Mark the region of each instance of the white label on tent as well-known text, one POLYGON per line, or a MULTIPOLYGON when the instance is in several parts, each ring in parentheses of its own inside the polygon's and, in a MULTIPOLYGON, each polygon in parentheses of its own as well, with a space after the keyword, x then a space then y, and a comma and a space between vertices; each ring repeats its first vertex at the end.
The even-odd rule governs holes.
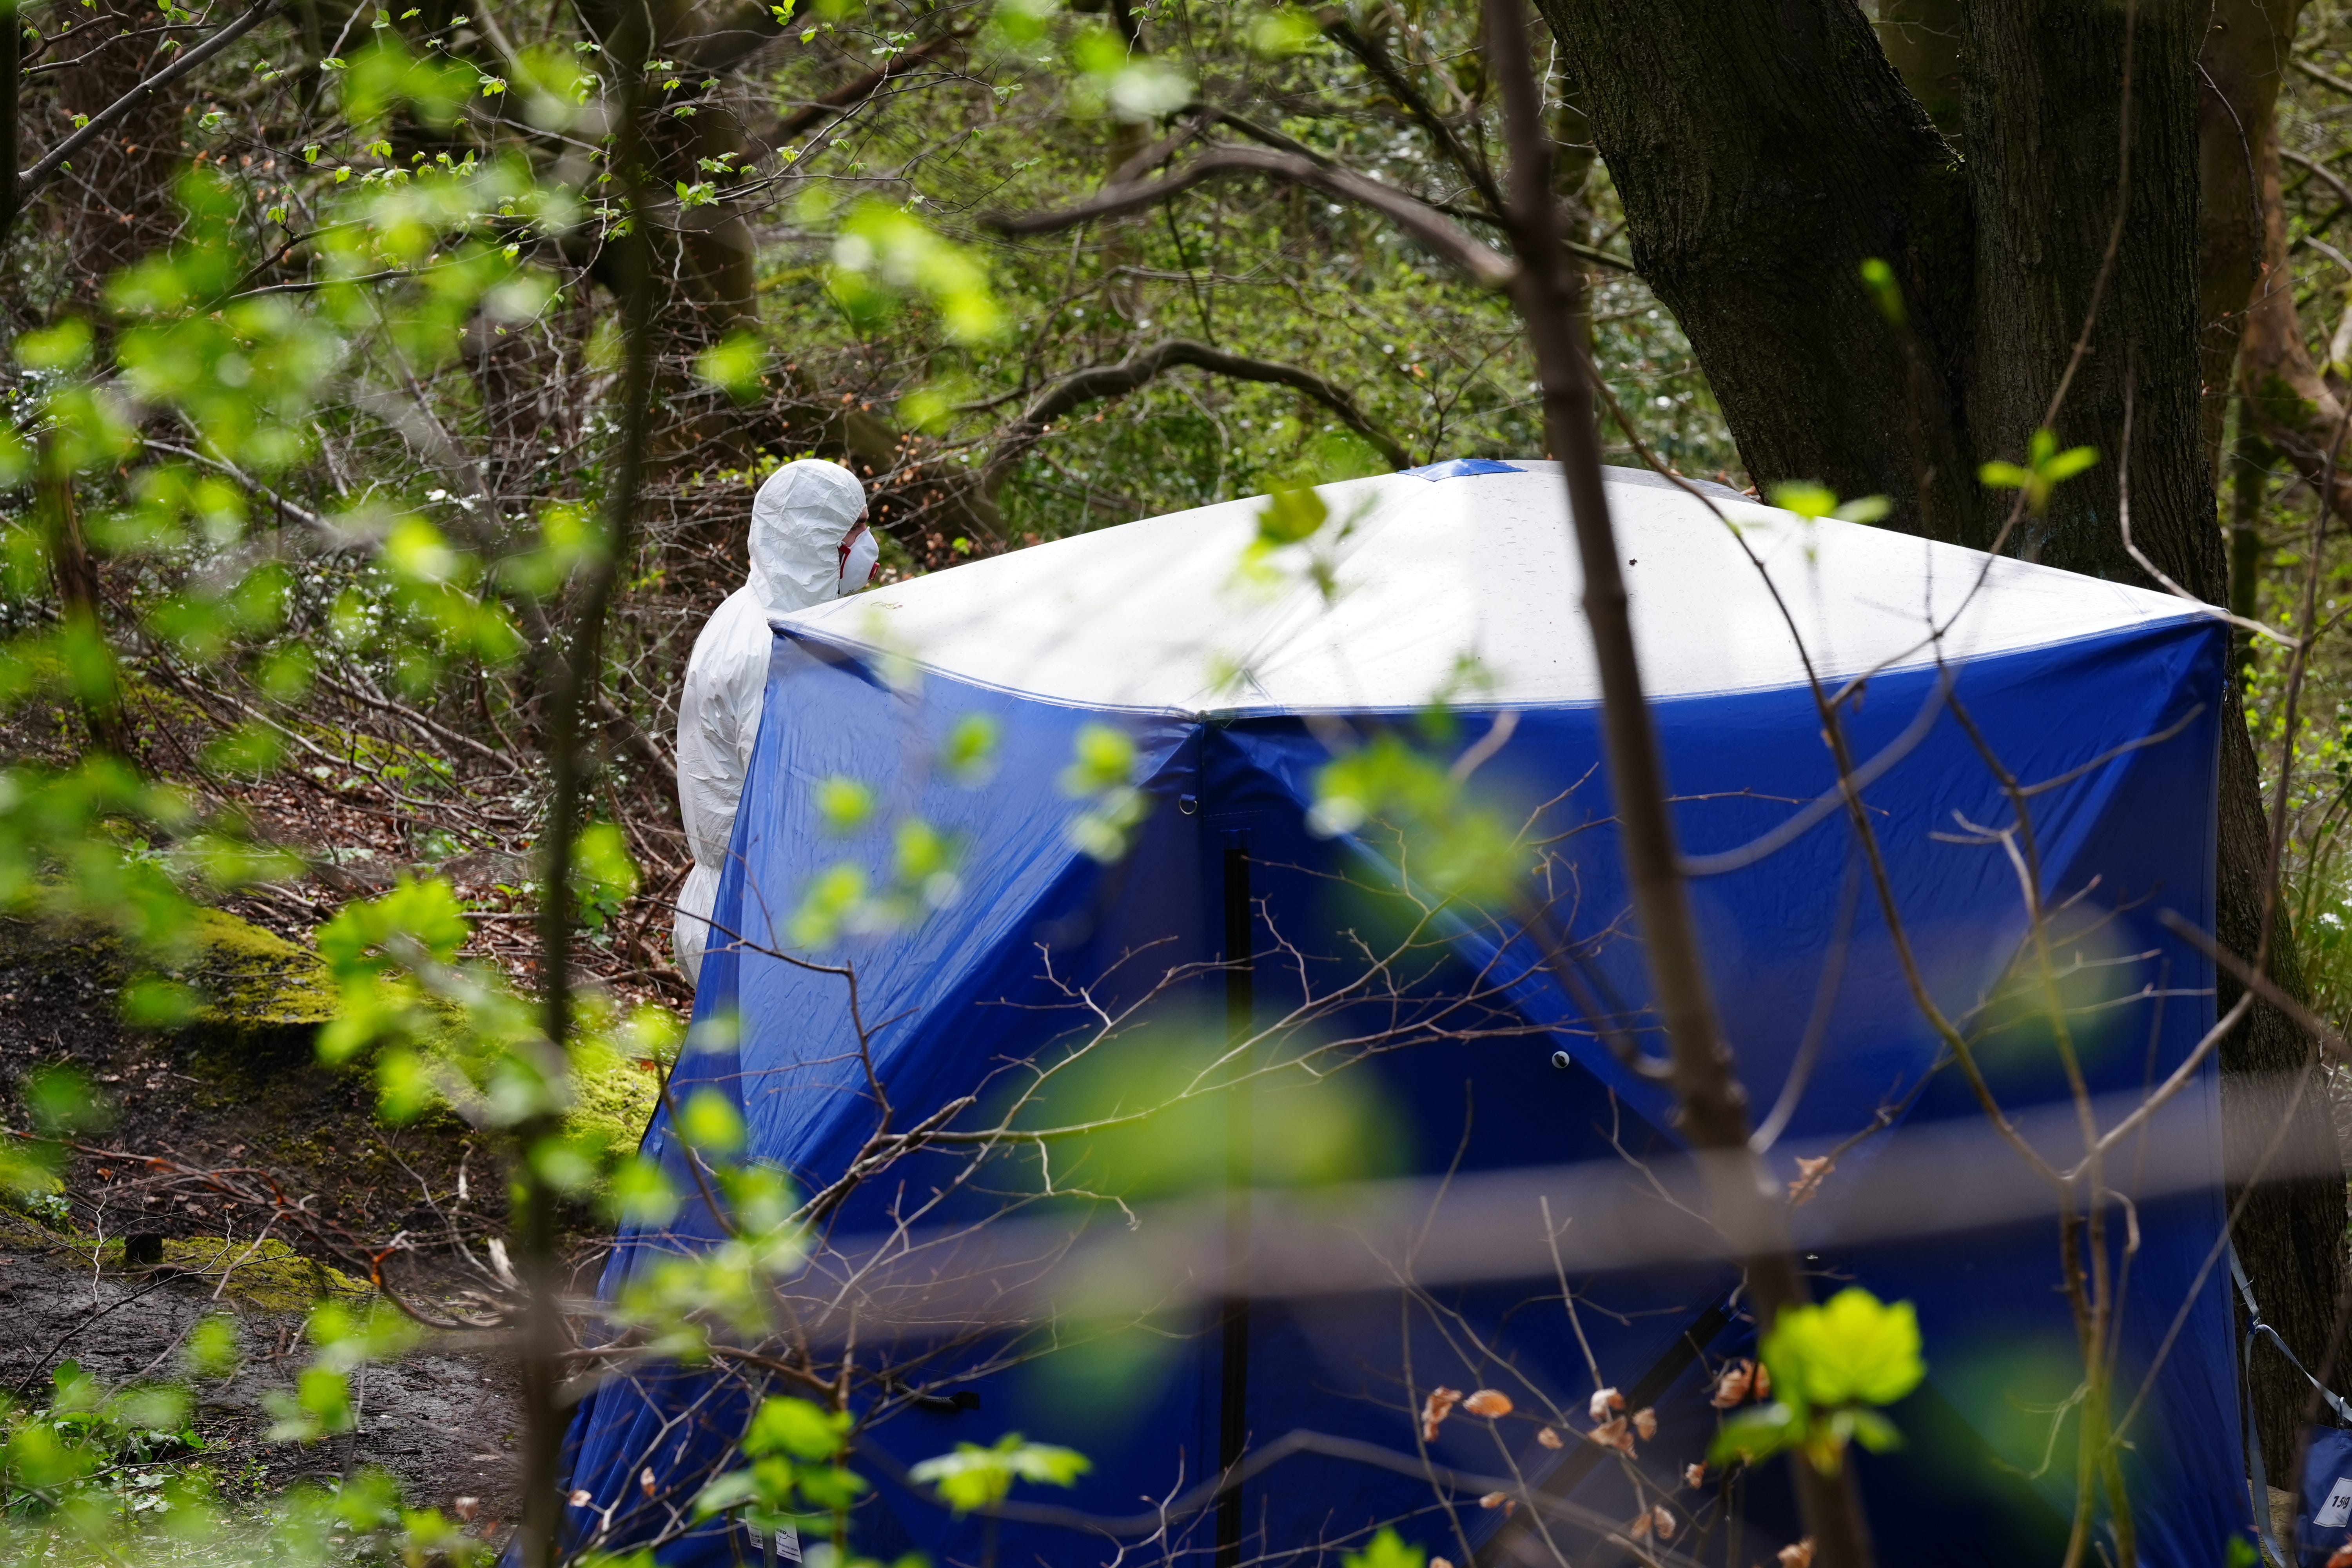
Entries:
POLYGON ((2314 1523, 2320 1528, 2332 1529, 2343 1527, 2352 1517, 2352 1477, 2340 1477, 2333 1483, 2325 1504, 2314 1518, 2314 1523))
MULTIPOLYGON (((786 1524, 776 1531, 777 1557, 780 1562, 797 1564, 803 1561, 801 1543, 796 1528, 786 1524)), ((2352 1493, 2347 1493, 2347 1502, 2352 1502, 2352 1493)))

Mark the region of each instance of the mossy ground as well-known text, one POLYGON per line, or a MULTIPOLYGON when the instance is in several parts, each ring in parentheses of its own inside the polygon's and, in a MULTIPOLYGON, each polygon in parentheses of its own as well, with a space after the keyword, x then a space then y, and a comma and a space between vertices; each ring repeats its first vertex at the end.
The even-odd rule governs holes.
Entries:
MULTIPOLYGON (((58 1062, 80 1070, 101 1097, 110 1121, 87 1141, 130 1156, 160 1155, 190 1165, 264 1171, 284 1199, 355 1243, 404 1232, 431 1245, 478 1239, 503 1226, 507 1197, 494 1142, 447 1111, 433 1110, 402 1127, 378 1118, 373 1082, 364 1062, 332 1069, 316 1059, 315 1031, 334 1014, 336 994, 322 963, 310 948, 218 910, 205 913, 193 951, 173 967, 173 977, 203 992, 202 1008, 178 1028, 138 1029, 123 1021, 119 997, 131 968, 106 937, 60 935, 0 921, 0 1079, 11 1092, 37 1067, 58 1062)), ((88 1235, 159 1234, 168 1238, 252 1235, 261 1219, 192 1185, 163 1182, 140 1160, 80 1153, 65 1173, 68 1224, 88 1235)), ((623 1055, 583 1053, 574 1125, 623 1149, 640 1136, 658 1096, 656 1078, 644 1063, 623 1055)), ((273 1238, 326 1263, 334 1260, 295 1226, 273 1238)), ((601 1224, 585 1206, 571 1215, 579 1244, 593 1247, 601 1224)))
MULTIPOLYGON (((506 1228, 507 1188, 493 1141, 447 1112, 431 1112, 401 1128, 382 1122, 366 1064, 333 1069, 318 1061, 314 1036, 335 1008, 333 987, 315 954, 303 944, 218 911, 206 915, 173 977, 204 992, 202 1008, 176 1028, 142 1030, 124 1021, 121 996, 132 970, 110 941, 0 921, 0 1078, 9 1125, 25 1125, 17 1092, 30 1073, 53 1063, 78 1069, 102 1097, 109 1120, 66 1164, 62 1202, 0 1213, 0 1387, 71 1357, 107 1381, 171 1371, 175 1339, 201 1312, 231 1310, 241 1322, 249 1364, 234 1386, 205 1396, 203 1426, 224 1457, 256 1468, 263 1494, 296 1478, 371 1460, 391 1468, 423 1502, 479 1497, 486 1522, 511 1515, 514 1393, 499 1358, 436 1346, 370 1372, 361 1432, 309 1450, 266 1443, 259 1399, 291 1382, 308 1357, 302 1317, 318 1298, 369 1292, 359 1254, 404 1230, 425 1245, 395 1266, 394 1280, 430 1298, 453 1284, 454 1243, 476 1243, 506 1228), (297 1219, 226 1203, 201 1182, 170 1179, 148 1156, 190 1167, 263 1173, 297 1219), (160 1265, 127 1259, 126 1237, 159 1238, 160 1265)), ((638 1060, 611 1056, 584 1060, 574 1124, 625 1148, 637 1139, 656 1099, 656 1079, 638 1060)), ((569 1215, 583 1271, 597 1254, 604 1222, 585 1205, 569 1215)))

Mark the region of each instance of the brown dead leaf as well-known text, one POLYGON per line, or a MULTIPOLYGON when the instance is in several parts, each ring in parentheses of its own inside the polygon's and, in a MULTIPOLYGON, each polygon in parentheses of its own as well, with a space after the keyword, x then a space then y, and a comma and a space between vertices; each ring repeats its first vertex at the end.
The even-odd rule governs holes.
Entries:
POLYGON ((1752 1384, 1752 1390, 1755 1400, 1759 1404, 1770 1399, 1771 1381, 1768 1366, 1760 1361, 1755 1364, 1752 1384))
POLYGON ((1836 1168, 1831 1156, 1812 1158, 1798 1157, 1799 1178, 1790 1188, 1789 1201, 1791 1207, 1802 1206, 1819 1195, 1823 1180, 1836 1168))
POLYGON ((1811 1538, 1805 1538, 1780 1549, 1776 1557, 1781 1568, 1810 1568, 1814 1553, 1814 1543, 1811 1538))
POLYGON ((1512 1400, 1500 1391, 1490 1389, 1480 1389, 1468 1395, 1463 1402, 1463 1408, 1471 1415, 1490 1419, 1496 1419, 1510 1415, 1514 1407, 1512 1400))
POLYGON ((1706 1468, 1703 1462, 1696 1462, 1686 1466, 1684 1475, 1684 1481, 1686 1486, 1696 1489, 1705 1485, 1706 1468))
POLYGON ((593 1494, 583 1488, 572 1491, 570 1495, 569 1500, 572 1507, 589 1507, 593 1502, 593 1494))
POLYGON ((638 1480, 642 1492, 649 1499, 656 1495, 656 1477, 649 1466, 642 1468, 638 1480))
POLYGON ((1647 1441, 1654 1437, 1657 1430, 1657 1417, 1654 1408, 1645 1407, 1633 1415, 1632 1420, 1634 1429, 1643 1440, 1647 1441))
POLYGON ((2352 1568, 2352 1540, 2347 1540, 2346 1544, 2336 1549, 2327 1561, 2326 1568, 2352 1568))
POLYGON ((1748 1393, 1755 1370, 1754 1363, 1743 1359, 1729 1363, 1718 1375, 1710 1403, 1717 1409, 1729 1409, 1741 1403, 1748 1393))
POLYGON ((1635 1518, 1628 1527, 1628 1534, 1636 1541, 1646 1540, 1653 1531, 1653 1515, 1649 1512, 1645 1511, 1635 1518))
POLYGON ((1663 1505, 1654 1507, 1652 1514, 1657 1537, 1661 1542, 1672 1540, 1675 1528, 1675 1521, 1670 1511, 1663 1505))
POLYGON ((475 1518, 479 1507, 479 1499, 468 1496, 453 1499, 452 1510, 462 1521, 469 1522, 475 1518))
POLYGON ((1614 1387, 1599 1389, 1589 1401, 1589 1416, 1596 1423, 1605 1421, 1612 1411, 1622 1411, 1624 1407, 1623 1396, 1614 1387))
POLYGON ((1603 1446, 1615 1448, 1629 1454, 1633 1451, 1633 1436, 1625 1418, 1617 1415, 1595 1427, 1590 1435, 1591 1440, 1603 1446))
POLYGON ((1500 1509, 1505 1511, 1507 1519, 1515 1511, 1515 1500, 1505 1492, 1497 1490, 1484 1495, 1478 1501, 1482 1509, 1490 1510, 1500 1509))
POLYGON ((1433 1388, 1426 1399, 1421 1414, 1423 1437, 1424 1441, 1435 1441, 1441 1426, 1463 1397, 1459 1391, 1442 1386, 1433 1388))
POLYGON ((1563 1440, 1556 1430, 1547 1426, 1539 1428, 1537 1437, 1538 1444, 1547 1449, 1559 1450, 1563 1447, 1563 1440))

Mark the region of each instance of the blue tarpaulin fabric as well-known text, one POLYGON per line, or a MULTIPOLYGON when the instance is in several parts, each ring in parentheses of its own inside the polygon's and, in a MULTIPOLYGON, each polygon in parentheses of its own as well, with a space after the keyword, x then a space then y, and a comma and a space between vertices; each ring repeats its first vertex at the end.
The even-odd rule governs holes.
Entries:
MULTIPOLYGON (((1455 1176, 1677 1157, 1669 1098, 1599 1037, 1641 1015, 1647 989, 1611 816, 1597 700, 1556 468, 1496 462, 1327 487, 1332 537, 1249 564, 1255 502, 1155 520, 959 568, 780 621, 762 729, 721 884, 712 940, 670 1102, 718 1092, 740 1110, 751 1154, 822 1193, 888 1127, 982 1126, 1095 1016, 1137 1005, 1220 1017, 1236 908, 1255 963, 1249 1016, 1262 1027, 1315 1007, 1325 1037, 1410 1036, 1346 1060, 1375 1142, 1367 1174, 1455 1176), (1475 784, 1539 846, 1549 921, 1582 957, 1571 988, 1512 919, 1437 919, 1437 934, 1353 1001, 1328 1002, 1393 932, 1394 844, 1310 814, 1334 750, 1387 731, 1457 752, 1494 734, 1475 784), (956 897, 915 917, 798 947, 791 921, 816 876, 845 860, 889 883, 889 823, 910 817, 961 846, 956 897), (1082 802, 1061 784, 1084 731, 1104 724, 1130 738, 1142 807, 1122 856, 1098 860, 1073 840, 1082 802), (845 838, 827 827, 817 786, 837 777, 867 782, 883 826, 845 838), (984 783, 935 762, 974 714, 996 737, 984 783), (1433 742, 1411 715, 1445 698, 1457 728, 1433 742), (839 973, 791 960, 856 967, 855 1017, 839 973)), ((2000 1000, 2028 926, 2014 858, 1979 829, 2010 826, 2024 798, 2045 900, 2065 910, 2073 1045, 2093 1092, 2130 1092, 2179 1063, 2213 1021, 2210 964, 2158 921, 2169 910, 2210 930, 2224 626, 2162 596, 1739 502, 1704 502, 1630 477, 1611 485, 1680 835, 1718 1004, 1759 1115, 1819 1039, 1784 1137, 1790 1148, 1980 1115, 1913 986, 1968 1030, 2006 1104, 2031 1109, 2068 1092, 2050 1035, 2000 1000), (1899 934, 1841 807, 1810 669, 1843 710, 1899 934)), ((860 1553, 1078 1568, 1138 1550, 1212 1562, 1222 1530, 1245 1562, 1324 1563, 1386 1521, 1442 1556, 1498 1560, 1528 1518, 1433 1489, 1420 1465, 1420 1404, 1433 1386, 1505 1390, 1520 1413, 1580 1412, 1598 1375, 1656 1407, 1642 1468, 1671 1490, 1715 1430, 1711 1372, 1754 1345, 1731 1268, 1696 1257, 1592 1275, 1366 1286, 1253 1301, 1238 1341, 1218 1300, 1175 1301, 1136 1333, 1060 1326, 861 1333, 862 1365, 919 1369, 856 1387, 871 1496, 851 1525, 860 1553), (1094 1468, 1068 1491, 1023 1488, 1024 1517, 955 1517, 903 1478, 916 1461, 1009 1432, 1083 1450, 1094 1468), (1239 1487, 1240 1508, 1153 1517, 1234 1455, 1285 1456, 1239 1487), (1378 1446, 1404 1463, 1372 1465, 1301 1433, 1378 1446)), ((1858 1462, 1881 1556, 1908 1564, 2027 1560, 2064 1537, 2074 1485, 2051 1427, 2076 1379, 2054 1220, 2039 1218, 1822 1255, 1821 1276, 1917 1306, 1929 1380, 1890 1413, 1906 1446, 1858 1462)), ((2167 1124, 2168 1159, 2214 1172, 2140 1205, 2116 1365, 2126 1389, 2147 1386, 2126 1459, 2142 1563, 2210 1568, 2248 1521, 2222 1237, 2218 1107, 2210 1063, 2167 1124)), ((569 1442, 572 1536, 700 1567, 749 1555, 741 1531, 680 1514, 700 1482, 738 1464, 744 1384, 703 1370, 658 1367, 607 1382, 579 1410, 569 1442)), ((1107 1205, 1039 1205, 1035 1161, 958 1148, 910 1152, 828 1216, 828 1237, 983 1226, 1000 1209, 1129 1223, 1107 1205)), ((1591 1444, 1546 1445, 1536 1420, 1454 1416, 1426 1456, 1466 1476, 1522 1475, 1602 1521, 1633 1517, 1630 1481, 1591 1444)), ((1769 1469, 1738 1484, 1739 1527, 1675 1542, 1706 1563, 1768 1557, 1797 1531, 1786 1489, 1769 1469)), ((719 1234, 693 1203, 667 1226, 624 1231, 604 1288, 719 1234)), ((1317 1126, 1295 1086, 1254 1105, 1257 1126, 1317 1126)), ((693 1187, 675 1131, 657 1116, 646 1147, 693 1187)), ((1575 1213, 1526 1216, 1573 1237, 1575 1213)), ((1868 1181, 1868 1140, 1840 1168, 1868 1181)), ((1556 1520, 1572 1561, 1592 1543, 1556 1520)))

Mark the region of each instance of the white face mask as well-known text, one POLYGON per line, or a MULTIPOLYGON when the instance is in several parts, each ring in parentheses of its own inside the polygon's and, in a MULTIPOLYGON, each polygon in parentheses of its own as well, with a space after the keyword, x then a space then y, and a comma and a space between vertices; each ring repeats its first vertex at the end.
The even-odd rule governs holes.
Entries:
POLYGON ((836 590, 836 596, 845 596, 866 586, 878 564, 878 542, 868 528, 848 544, 836 590))

